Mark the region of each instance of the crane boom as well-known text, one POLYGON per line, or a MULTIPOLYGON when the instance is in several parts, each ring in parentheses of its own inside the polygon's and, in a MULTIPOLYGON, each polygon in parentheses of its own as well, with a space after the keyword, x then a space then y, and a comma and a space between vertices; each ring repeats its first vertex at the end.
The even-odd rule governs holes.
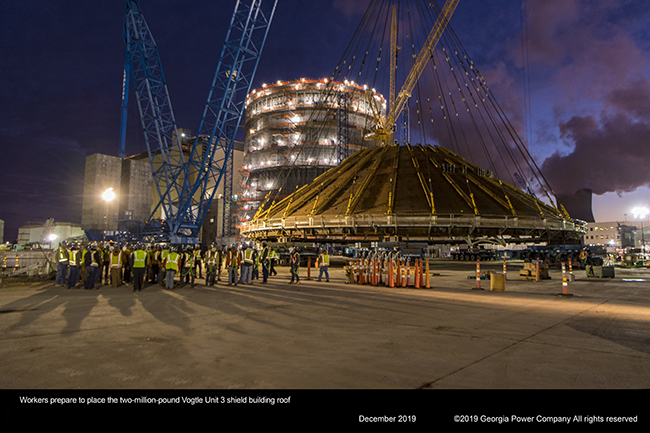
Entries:
MULTIPOLYGON (((437 44, 460 0, 447 0, 441 11, 435 23, 419 53, 400 91, 394 97, 394 101, 389 108, 389 112, 386 117, 377 121, 377 129, 372 133, 367 135, 366 138, 376 140, 382 144, 392 144, 392 131, 399 116, 403 110, 429 59, 432 51, 437 44)), ((391 80, 395 65, 391 63, 391 80)), ((391 82, 391 94, 394 90, 394 84, 391 82)), ((391 101, 394 95, 390 95, 391 101)))
MULTIPOLYGON (((191 153, 185 169, 187 178, 194 181, 186 183, 180 197, 178 211, 171 223, 172 232, 179 233, 183 231, 191 237, 196 238, 218 187, 227 170, 237 130, 243 113, 245 98, 251 89, 253 80, 278 0, 253 0, 248 2, 238 1, 235 8, 210 90, 201 121, 191 153)), ((230 196, 223 199, 230 200, 230 196)))
POLYGON ((152 169, 153 181, 160 199, 149 219, 162 207, 163 216, 173 214, 175 205, 173 199, 179 195, 184 172, 185 161, 163 70, 158 48, 136 0, 126 0, 126 9, 123 33, 126 48, 123 87, 122 117, 120 139, 120 157, 124 158, 126 127, 126 113, 128 106, 129 82, 132 77, 135 87, 135 92, 144 133, 146 145, 152 169))
POLYGON ((224 195, 232 195, 227 171, 232 169, 231 155, 236 132, 242 117, 245 98, 249 92, 278 0, 237 0, 195 140, 192 146, 183 146, 176 125, 157 47, 136 0, 126 0, 124 39, 126 47, 120 142, 120 155, 123 159, 129 87, 129 80, 133 80, 155 185, 160 199, 149 217, 149 227, 162 232, 154 235, 159 239, 179 243, 198 243, 199 232, 221 180, 225 177, 224 195), (152 224, 159 209, 167 225, 163 234, 163 224, 152 224))

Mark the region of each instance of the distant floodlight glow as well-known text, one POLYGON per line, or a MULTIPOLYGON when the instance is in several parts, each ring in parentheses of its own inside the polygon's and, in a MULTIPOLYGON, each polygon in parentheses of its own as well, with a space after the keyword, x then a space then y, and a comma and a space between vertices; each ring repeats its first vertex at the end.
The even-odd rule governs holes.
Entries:
POLYGON ((54 241, 57 237, 57 235, 56 234, 52 234, 49 237, 49 239, 50 241, 54 241))
POLYGON ((636 208, 632 210, 635 219, 644 219, 648 216, 649 212, 650 211, 646 208, 640 207, 641 208, 636 208))
POLYGON ((113 188, 109 188, 104 192, 102 196, 104 200, 109 201, 113 200, 115 197, 115 193, 113 192, 113 188))

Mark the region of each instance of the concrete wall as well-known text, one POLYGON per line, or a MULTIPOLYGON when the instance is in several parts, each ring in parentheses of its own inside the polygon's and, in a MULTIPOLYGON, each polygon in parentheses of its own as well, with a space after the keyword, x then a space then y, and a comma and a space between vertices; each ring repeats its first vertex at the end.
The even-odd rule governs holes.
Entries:
POLYGON ((148 160, 138 160, 130 159, 123 161, 122 170, 122 178, 120 200, 120 217, 124 217, 126 211, 128 211, 131 219, 139 221, 147 221, 151 213, 152 196, 151 192, 153 183, 151 169, 151 165, 148 160))

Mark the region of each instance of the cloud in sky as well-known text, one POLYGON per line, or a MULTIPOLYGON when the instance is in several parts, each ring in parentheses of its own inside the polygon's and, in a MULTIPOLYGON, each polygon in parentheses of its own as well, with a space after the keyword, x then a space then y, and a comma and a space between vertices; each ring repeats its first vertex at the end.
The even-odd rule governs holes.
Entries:
MULTIPOLYGON (((553 151, 543 162, 542 169, 556 192, 571 193, 580 188, 592 188, 595 194, 633 191, 638 187, 650 184, 650 176, 647 168, 650 163, 650 152, 644 143, 650 142, 650 95, 649 53, 644 41, 633 31, 648 14, 639 2, 631 2, 564 0, 532 0, 527 3, 529 18, 528 42, 531 77, 538 82, 532 104, 544 104, 543 100, 535 99, 542 95, 547 98, 547 111, 554 117, 537 117, 537 121, 554 128, 554 134, 564 146, 545 148, 553 151)), ((550 141, 548 136, 536 138, 550 141)), ((532 115, 539 116, 541 111, 532 115)))

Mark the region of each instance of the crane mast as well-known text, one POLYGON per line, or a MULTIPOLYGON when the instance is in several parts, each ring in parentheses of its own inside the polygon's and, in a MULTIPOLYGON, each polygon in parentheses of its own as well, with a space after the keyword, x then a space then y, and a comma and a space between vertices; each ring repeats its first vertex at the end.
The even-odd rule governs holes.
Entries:
POLYGON ((224 201, 232 200, 232 173, 228 176, 227 169, 233 170, 231 156, 236 133, 242 117, 245 98, 250 89, 278 0, 237 0, 195 140, 188 150, 183 148, 176 125, 157 47, 136 0, 126 0, 124 38, 126 46, 120 142, 120 156, 124 158, 124 146, 130 77, 133 81, 155 185, 160 198, 149 218, 148 225, 157 238, 175 243, 198 243, 200 230, 220 182, 225 176, 224 201), (160 208, 165 224, 153 224, 154 218, 160 208))
POLYGON ((179 196, 185 169, 185 158, 181 147, 181 143, 157 46, 139 6, 136 0, 126 0, 126 8, 123 35, 126 46, 122 101, 122 116, 120 138, 120 157, 124 158, 125 150, 126 125, 130 80, 135 84, 135 93, 147 149, 152 168, 153 181, 160 198, 149 219, 162 207, 162 215, 172 215, 175 207, 174 198, 179 196))
MULTIPOLYGON (((218 187, 227 170, 228 162, 231 155, 236 133, 243 114, 245 98, 251 89, 253 80, 276 6, 278 1, 253 0, 248 2, 238 1, 233 14, 196 137, 186 168, 186 177, 193 180, 186 184, 179 201, 179 209, 171 222, 172 232, 187 234, 191 237, 196 238, 218 187)), ((230 200, 231 196, 223 199, 230 200)))

